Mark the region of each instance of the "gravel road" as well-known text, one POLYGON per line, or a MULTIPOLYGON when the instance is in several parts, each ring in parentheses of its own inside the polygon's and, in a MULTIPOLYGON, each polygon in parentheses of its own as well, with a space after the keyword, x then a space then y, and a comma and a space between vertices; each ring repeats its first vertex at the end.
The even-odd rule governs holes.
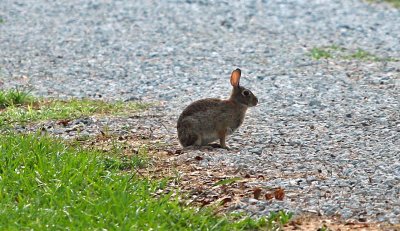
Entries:
MULTIPOLYGON (((277 0, 221 1, 205 0, 167 1, 127 0, 111 1, 61 0, 57 1, 35 0, 1 0, 0 6, 0 61, 0 87, 7 88, 19 85, 30 86, 35 95, 49 97, 84 97, 161 102, 160 113, 169 132, 164 139, 176 143, 175 122, 181 110, 193 100, 208 97, 227 97, 230 91, 229 78, 231 71, 238 67, 242 69, 242 84, 252 90, 259 98, 260 104, 250 110, 243 126, 226 142, 232 147, 232 151, 218 150, 201 153, 206 157, 198 163, 203 166, 231 166, 267 176, 256 183, 264 187, 283 187, 287 193, 284 201, 243 200, 232 209, 262 216, 272 210, 285 209, 299 213, 309 212, 328 216, 339 215, 345 219, 349 219, 400 223, 400 10, 385 4, 374 4, 353 0, 289 1, 277 0), (384 59, 379 61, 338 57, 330 59, 313 60, 308 53, 312 48, 335 45, 350 51, 361 49, 384 59)), ((187 158, 198 153, 194 151, 177 158, 187 158)))

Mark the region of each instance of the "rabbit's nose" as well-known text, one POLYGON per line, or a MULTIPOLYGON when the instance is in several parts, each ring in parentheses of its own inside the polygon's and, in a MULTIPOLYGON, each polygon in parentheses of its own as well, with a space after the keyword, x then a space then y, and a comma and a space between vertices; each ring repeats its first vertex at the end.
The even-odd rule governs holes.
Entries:
POLYGON ((255 97, 253 101, 253 105, 256 106, 258 103, 258 98, 255 97))

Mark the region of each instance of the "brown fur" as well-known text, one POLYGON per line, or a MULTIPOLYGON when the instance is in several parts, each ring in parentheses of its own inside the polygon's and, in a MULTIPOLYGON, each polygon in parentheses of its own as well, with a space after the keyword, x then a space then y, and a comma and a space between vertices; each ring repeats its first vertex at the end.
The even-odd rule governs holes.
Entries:
POLYGON ((226 136, 231 134, 243 123, 246 111, 248 107, 254 106, 258 103, 258 99, 246 88, 239 86, 240 70, 238 68, 232 72, 231 81, 233 88, 230 98, 227 100, 223 100, 212 98, 199 100, 192 103, 184 109, 179 118, 177 123, 178 137, 180 142, 184 147, 193 145, 198 146, 206 145, 216 140, 220 140, 221 147, 227 148, 225 142, 226 136), (248 96, 242 93, 247 90, 248 96))

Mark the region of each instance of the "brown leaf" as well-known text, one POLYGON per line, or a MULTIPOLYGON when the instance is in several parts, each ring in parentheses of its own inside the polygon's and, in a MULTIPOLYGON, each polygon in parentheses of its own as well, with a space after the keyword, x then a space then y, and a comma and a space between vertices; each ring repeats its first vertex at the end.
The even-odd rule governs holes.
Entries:
POLYGON ((357 220, 360 222, 366 222, 368 220, 365 218, 361 217, 357 220))
POLYGON ((251 175, 247 173, 244 177, 246 178, 250 178, 251 176, 251 175))
POLYGON ((166 151, 160 150, 157 152, 161 155, 168 155, 168 152, 166 151))
POLYGON ((203 207, 210 204, 210 203, 213 201, 207 198, 205 198, 199 202, 201 202, 201 207, 203 207))
POLYGON ((253 189, 254 198, 256 199, 260 199, 259 198, 261 194, 261 190, 262 192, 261 188, 257 188, 259 187, 253 189))
POLYGON ((284 189, 280 188, 279 188, 274 191, 274 195, 275 199, 279 200, 283 200, 285 196, 285 194, 284 189))
POLYGON ((195 159, 196 160, 198 161, 203 160, 203 157, 201 156, 196 156, 195 159))
POLYGON ((62 125, 62 126, 66 127, 71 120, 67 119, 63 119, 65 120, 61 120, 57 122, 58 125, 62 125))
POLYGON ((223 205, 227 203, 232 201, 232 198, 230 197, 224 197, 226 198, 222 198, 220 202, 220 205, 223 205))
POLYGON ((266 193, 265 195, 265 199, 268 200, 270 200, 274 198, 274 195, 270 193, 266 193))
POLYGON ((227 192, 228 187, 226 185, 222 185, 221 187, 220 185, 220 188, 222 192, 222 193, 226 194, 227 192))
POLYGON ((291 220, 289 224, 293 226, 298 226, 303 224, 303 221, 299 219, 295 219, 297 220, 291 220))
POLYGON ((125 138, 123 136, 119 136, 118 139, 120 141, 124 140, 125 138))
POLYGON ((258 174, 257 179, 263 179, 264 181, 265 177, 263 175, 259 175, 258 174))

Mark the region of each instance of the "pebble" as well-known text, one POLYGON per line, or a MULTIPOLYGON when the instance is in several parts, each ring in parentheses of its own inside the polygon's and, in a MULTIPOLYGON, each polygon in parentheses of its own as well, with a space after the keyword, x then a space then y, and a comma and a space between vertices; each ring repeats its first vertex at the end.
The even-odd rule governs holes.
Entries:
POLYGON ((251 206, 250 200, 243 199, 242 204, 232 210, 259 215, 283 209, 297 213, 321 211, 325 214, 337 213, 347 219, 358 219, 359 210, 369 211, 363 218, 373 222, 379 221, 400 223, 399 211, 400 165, 399 83, 396 79, 399 69, 399 61, 381 62, 338 58, 313 60, 308 53, 314 47, 337 45, 350 50, 360 48, 378 56, 400 58, 399 23, 400 11, 385 4, 373 4, 360 0, 305 1, 210 1, 170 1, 158 2, 141 0, 135 1, 66 1, 25 0, 23 4, 0 1, 1 17, 5 19, 0 25, 0 88, 27 87, 37 96, 64 98, 75 97, 81 98, 88 97, 113 100, 161 102, 155 113, 159 118, 110 118, 104 119, 82 118, 72 121, 65 127, 50 122, 15 128, 19 131, 35 131, 42 125, 53 126, 46 131, 67 139, 82 135, 95 136, 105 127, 115 134, 150 133, 176 145, 176 119, 183 108, 194 100, 207 97, 228 97, 230 89, 229 78, 230 72, 237 67, 241 68, 243 76, 241 84, 252 90, 259 98, 259 106, 249 109, 243 126, 226 141, 233 151, 218 150, 193 152, 179 155, 176 160, 183 162, 196 156, 205 156, 198 164, 205 168, 211 165, 232 166, 247 172, 265 175, 265 179, 258 179, 254 184, 267 187, 283 187, 290 190, 283 201, 270 200, 267 206, 251 206), (160 128, 161 120, 167 129, 160 128), (386 203, 381 203, 384 195, 386 203), (346 201, 351 197, 353 202, 346 201))

